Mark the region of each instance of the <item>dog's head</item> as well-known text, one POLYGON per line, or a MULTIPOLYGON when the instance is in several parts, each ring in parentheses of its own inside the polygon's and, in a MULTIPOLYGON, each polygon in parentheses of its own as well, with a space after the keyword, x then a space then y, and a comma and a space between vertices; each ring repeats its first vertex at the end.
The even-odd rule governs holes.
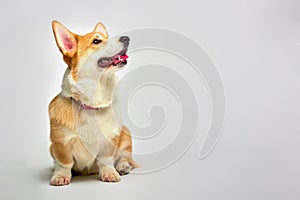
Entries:
POLYGON ((128 36, 125 36, 110 38, 108 36, 107 30, 103 24, 99 22, 94 28, 93 32, 83 35, 83 36, 75 34, 70 31, 60 23, 56 21, 52 21, 52 26, 57 45, 63 55, 64 60, 71 69, 72 75, 75 81, 77 80, 80 75, 84 76, 84 74, 112 72, 116 71, 120 69, 126 65, 128 56, 126 54, 130 40, 128 36))
POLYGON ((115 85, 114 79, 110 78, 113 73, 123 68, 127 62, 126 60, 128 56, 126 55, 129 43, 129 37, 125 36, 110 38, 109 39, 107 31, 102 23, 98 23, 95 27, 93 31, 82 36, 73 33, 57 21, 53 21, 52 26, 56 42, 68 67, 65 74, 62 86, 65 96, 73 97, 89 105, 100 106, 100 104, 108 104, 110 97, 105 97, 110 95, 110 90, 112 90, 115 85))

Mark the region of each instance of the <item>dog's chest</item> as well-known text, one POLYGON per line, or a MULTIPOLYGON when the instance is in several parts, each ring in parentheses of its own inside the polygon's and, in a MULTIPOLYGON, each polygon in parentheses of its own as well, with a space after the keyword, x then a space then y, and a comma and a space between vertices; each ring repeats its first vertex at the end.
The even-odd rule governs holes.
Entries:
POLYGON ((120 123, 117 117, 112 113, 112 109, 108 108, 104 110, 98 111, 81 110, 79 116, 75 119, 76 123, 76 131, 72 132, 70 131, 66 132, 65 138, 66 142, 71 142, 73 147, 73 151, 72 152, 74 157, 78 163, 80 169, 81 168, 91 165, 95 160, 98 157, 102 155, 102 153, 107 151, 108 147, 111 143, 111 140, 119 134, 120 123))
POLYGON ((100 149, 104 147, 110 142, 112 138, 119 134, 119 131, 114 130, 118 127, 114 118, 109 113, 109 109, 105 109, 107 110, 95 111, 85 110, 81 111, 78 119, 77 128, 77 135, 88 150, 94 155, 98 154, 102 150, 100 149))
POLYGON ((77 136, 80 140, 81 142, 93 157, 96 157, 97 155, 105 145, 108 141, 110 139, 105 137, 105 134, 101 128, 101 122, 98 120, 102 120, 100 118, 95 115, 89 115, 81 114, 79 121, 78 119, 77 130, 77 136))

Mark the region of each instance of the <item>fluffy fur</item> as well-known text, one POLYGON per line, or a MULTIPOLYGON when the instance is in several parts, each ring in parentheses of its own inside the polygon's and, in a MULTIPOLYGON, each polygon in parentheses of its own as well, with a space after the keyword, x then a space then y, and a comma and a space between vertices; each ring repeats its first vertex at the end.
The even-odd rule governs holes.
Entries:
POLYGON ((96 65, 100 58, 113 56, 129 45, 120 41, 120 38, 113 38, 109 39, 106 29, 102 23, 98 23, 92 32, 82 36, 75 34, 70 31, 57 21, 53 21, 52 26, 57 45, 62 54, 64 60, 68 66, 63 78, 62 90, 51 102, 49 106, 50 128, 51 126, 50 137, 51 139, 50 152, 55 162, 55 169, 50 184, 55 186, 66 185, 70 183, 72 175, 71 171, 85 175, 99 173, 100 180, 108 182, 115 182, 120 180, 120 175, 127 174, 131 170, 139 166, 132 158, 132 144, 129 130, 123 125, 118 107, 118 100, 114 90, 118 81, 114 73, 124 67, 125 64, 115 66, 113 65, 103 68, 96 65), (71 98, 75 99, 85 105, 88 105, 98 110, 85 109, 74 102, 71 98), (95 39, 102 42, 95 44, 95 39))

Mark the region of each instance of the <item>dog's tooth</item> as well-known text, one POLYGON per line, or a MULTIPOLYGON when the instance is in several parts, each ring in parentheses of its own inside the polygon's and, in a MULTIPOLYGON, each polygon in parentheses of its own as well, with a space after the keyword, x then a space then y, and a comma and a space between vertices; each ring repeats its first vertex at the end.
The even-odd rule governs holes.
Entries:
POLYGON ((102 59, 102 63, 105 64, 109 62, 109 60, 107 59, 102 59))

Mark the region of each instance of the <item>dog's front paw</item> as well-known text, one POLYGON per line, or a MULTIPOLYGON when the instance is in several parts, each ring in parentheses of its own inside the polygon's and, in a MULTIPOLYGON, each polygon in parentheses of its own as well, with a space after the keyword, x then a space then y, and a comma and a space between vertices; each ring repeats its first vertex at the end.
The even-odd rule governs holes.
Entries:
POLYGON ((115 169, 111 167, 106 167, 106 166, 101 168, 99 173, 100 177, 100 180, 104 182, 116 182, 120 181, 120 177, 118 173, 115 169))
POLYGON ((50 185, 55 186, 62 186, 70 184, 70 178, 69 178, 65 176, 57 175, 53 175, 50 182, 50 185))

